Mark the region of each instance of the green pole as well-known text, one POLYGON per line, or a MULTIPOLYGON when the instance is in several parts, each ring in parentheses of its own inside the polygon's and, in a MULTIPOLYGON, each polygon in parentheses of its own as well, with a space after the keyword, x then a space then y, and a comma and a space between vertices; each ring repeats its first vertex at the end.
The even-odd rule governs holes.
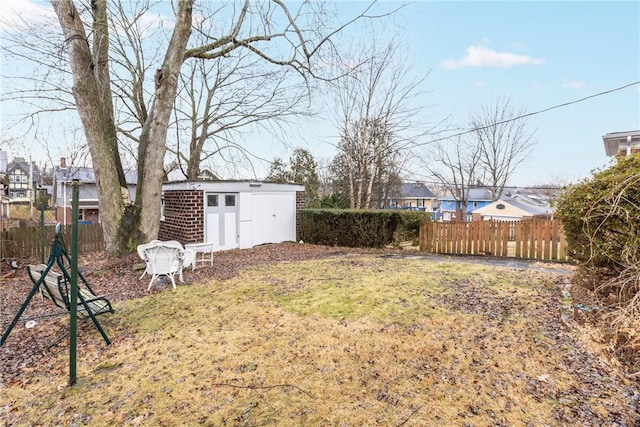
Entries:
POLYGON ((77 379, 76 371, 77 351, 77 311, 78 289, 78 266, 77 262, 78 252, 78 230, 79 208, 79 180, 74 180, 72 184, 72 218, 70 266, 71 268, 70 282, 71 287, 70 304, 70 323, 69 384, 71 386, 75 384, 77 379))
POLYGON ((40 203, 39 208, 40 206, 40 236, 41 258, 41 264, 44 264, 45 241, 44 217, 44 207, 45 207, 44 203, 40 203))

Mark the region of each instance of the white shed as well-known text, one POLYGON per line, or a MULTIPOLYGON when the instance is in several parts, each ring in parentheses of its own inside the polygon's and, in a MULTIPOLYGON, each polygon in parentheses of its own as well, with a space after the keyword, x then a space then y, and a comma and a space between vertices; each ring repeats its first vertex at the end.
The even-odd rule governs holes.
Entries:
POLYGON ((203 242, 215 244, 215 250, 239 248, 247 248, 266 243, 278 243, 288 241, 296 241, 296 211, 304 205, 304 186, 297 184, 284 184, 249 181, 198 181, 167 182, 163 184, 163 206, 159 238, 163 240, 180 240, 183 244, 203 242))

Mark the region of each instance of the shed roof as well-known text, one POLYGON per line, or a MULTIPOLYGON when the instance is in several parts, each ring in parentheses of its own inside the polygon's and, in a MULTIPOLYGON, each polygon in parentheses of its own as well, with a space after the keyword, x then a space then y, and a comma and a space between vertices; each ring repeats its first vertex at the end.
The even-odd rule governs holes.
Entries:
POLYGON ((164 191, 169 190, 192 190, 218 192, 252 192, 256 193, 263 192, 296 192, 305 190, 304 185, 293 183, 280 183, 266 182, 247 180, 185 180, 183 181, 164 182, 162 187, 164 191))

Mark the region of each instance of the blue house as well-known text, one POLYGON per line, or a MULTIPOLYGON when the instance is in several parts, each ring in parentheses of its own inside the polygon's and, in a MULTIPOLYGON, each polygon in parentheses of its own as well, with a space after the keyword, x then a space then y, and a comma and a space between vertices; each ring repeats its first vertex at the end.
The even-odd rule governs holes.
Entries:
POLYGON ((466 190, 467 194, 467 202, 466 206, 462 206, 461 197, 457 197, 451 194, 445 197, 441 198, 440 213, 440 220, 444 222, 455 221, 471 221, 472 217, 472 211, 479 208, 486 206, 492 203, 492 193, 490 190, 483 188, 474 188, 466 190))

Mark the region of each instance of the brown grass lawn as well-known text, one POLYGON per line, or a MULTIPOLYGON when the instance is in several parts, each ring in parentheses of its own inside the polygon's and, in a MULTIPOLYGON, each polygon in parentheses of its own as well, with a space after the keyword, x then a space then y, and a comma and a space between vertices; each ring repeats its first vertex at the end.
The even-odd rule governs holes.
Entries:
MULTIPOLYGON (((68 355, 64 342, 52 349, 38 367, 21 366, 24 374, 0 384, 0 418, 5 425, 133 425, 166 426, 197 425, 220 426, 575 426, 633 426, 637 417, 631 405, 637 398, 637 387, 625 381, 614 360, 604 357, 586 327, 568 331, 559 322, 559 286, 567 277, 536 271, 414 259, 393 259, 374 254, 351 254, 324 259, 270 263, 249 267, 230 279, 214 279, 115 303, 116 314, 101 317, 101 323, 114 342, 107 347, 90 323, 80 330, 78 360, 78 384, 67 387, 68 355)), ((22 324, 16 338, 11 336, 5 346, 27 333, 22 324)))

